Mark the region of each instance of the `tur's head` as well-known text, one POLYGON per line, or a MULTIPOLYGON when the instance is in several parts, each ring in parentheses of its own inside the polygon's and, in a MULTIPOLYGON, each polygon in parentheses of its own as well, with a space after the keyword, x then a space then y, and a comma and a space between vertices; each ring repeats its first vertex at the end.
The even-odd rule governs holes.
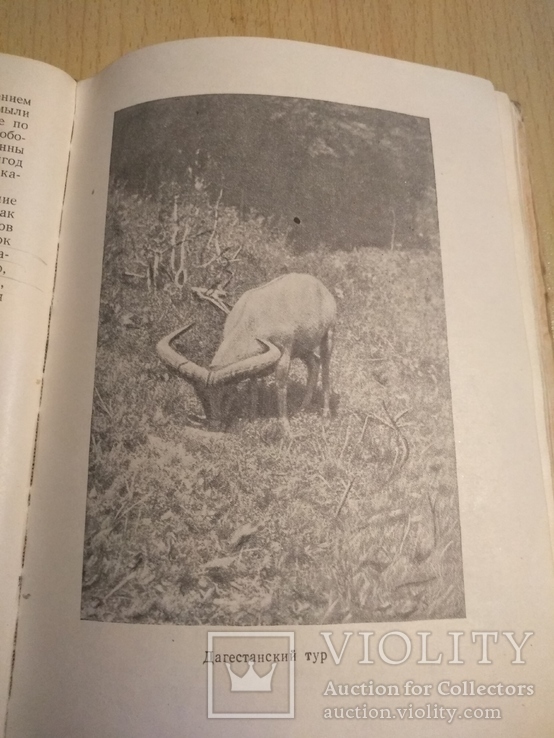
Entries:
POLYGON ((157 347, 158 354, 163 361, 182 375, 194 388, 201 402, 208 421, 208 427, 212 430, 220 429, 222 423, 225 400, 225 389, 245 379, 257 377, 266 373, 272 369, 281 356, 280 350, 269 341, 258 339, 258 343, 264 351, 223 366, 205 368, 195 363, 173 348, 172 343, 187 332, 195 325, 193 321, 167 335, 158 342, 157 347))

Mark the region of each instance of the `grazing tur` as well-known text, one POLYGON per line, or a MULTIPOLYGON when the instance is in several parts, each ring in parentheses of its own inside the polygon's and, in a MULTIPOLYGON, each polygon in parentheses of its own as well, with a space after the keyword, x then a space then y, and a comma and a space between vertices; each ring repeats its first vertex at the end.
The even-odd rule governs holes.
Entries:
POLYGON ((193 385, 202 403, 210 431, 221 428, 223 421, 223 391, 226 386, 248 379, 252 380, 253 398, 257 397, 256 378, 275 372, 279 417, 285 429, 289 428, 287 408, 287 384, 290 364, 293 359, 299 358, 306 364, 308 375, 306 392, 301 408, 306 408, 310 403, 317 384, 320 365, 322 374, 323 402, 323 417, 328 420, 331 389, 330 382, 330 363, 336 314, 335 299, 323 284, 312 275, 290 273, 243 293, 225 320, 222 340, 208 369, 198 365, 172 348, 172 342, 193 327, 194 323, 189 323, 161 339, 157 346, 158 355, 193 385))

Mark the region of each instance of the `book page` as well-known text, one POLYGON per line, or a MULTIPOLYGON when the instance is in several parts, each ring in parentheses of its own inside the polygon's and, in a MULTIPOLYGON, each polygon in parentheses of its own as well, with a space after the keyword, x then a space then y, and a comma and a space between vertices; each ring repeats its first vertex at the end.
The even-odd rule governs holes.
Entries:
POLYGON ((76 83, 66 73, 42 63, 0 54, 0 396, 2 400, 0 427, 0 588, 2 594, 0 609, 0 715, 4 715, 11 664, 33 453, 43 371, 49 313, 51 304, 62 206, 74 109, 76 83))
POLYGON ((496 94, 489 82, 467 76, 323 47, 255 39, 217 39, 163 45, 128 56, 92 80, 80 84, 36 460, 8 735, 260 735, 350 735, 443 736, 450 726, 459 736, 550 736, 553 574, 540 428, 536 416, 534 372, 519 281, 514 226, 496 94))

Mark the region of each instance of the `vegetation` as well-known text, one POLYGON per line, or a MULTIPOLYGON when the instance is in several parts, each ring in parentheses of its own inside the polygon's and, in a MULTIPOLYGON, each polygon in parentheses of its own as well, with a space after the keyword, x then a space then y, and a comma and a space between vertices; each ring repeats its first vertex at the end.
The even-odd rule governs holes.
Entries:
POLYGON ((238 209, 209 200, 200 183, 195 197, 184 204, 168 186, 155 197, 129 194, 121 183, 112 185, 107 225, 91 444, 82 606, 83 618, 127 622, 229 625, 263 625, 384 621, 464 616, 462 563, 440 253, 437 248, 401 250, 395 247, 331 251, 323 245, 302 252, 289 246, 287 233, 256 213, 240 217, 238 209), (197 324, 187 337, 187 355, 206 366, 218 345, 225 316, 217 304, 232 304, 246 290, 288 271, 315 274, 338 299, 338 321, 332 365, 333 416, 328 427, 323 426, 318 393, 309 412, 299 412, 305 381, 304 365, 294 362, 289 393, 291 436, 285 435, 277 419, 273 382, 267 379, 256 420, 249 419, 245 384, 238 386, 225 433, 209 433, 201 426, 201 407, 191 386, 161 363, 154 349, 158 339, 191 319, 197 324))

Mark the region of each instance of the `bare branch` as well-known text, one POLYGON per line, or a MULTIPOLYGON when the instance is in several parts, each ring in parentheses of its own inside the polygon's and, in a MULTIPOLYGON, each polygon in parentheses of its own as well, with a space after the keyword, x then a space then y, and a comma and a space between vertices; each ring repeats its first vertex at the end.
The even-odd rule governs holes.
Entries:
POLYGON ((112 413, 108 407, 107 406, 100 394, 100 393, 96 387, 94 391, 102 408, 111 419, 113 417, 112 413))
POLYGON ((346 487, 340 502, 334 515, 335 520, 340 513, 341 510, 344 505, 354 483, 355 479, 353 476, 348 483, 346 487))
POLYGON ((190 287, 191 291, 200 299, 207 300, 213 304, 226 314, 230 314, 230 309, 226 303, 222 299, 222 295, 226 294, 215 291, 211 291, 206 288, 198 287, 190 287))
MULTIPOLYGON (((214 224, 207 244, 206 249, 209 249, 214 238, 216 231, 218 222, 219 214, 219 207, 223 192, 223 189, 221 189, 215 206, 214 213, 214 224)), ((215 248, 217 256, 221 255, 220 254, 219 246, 216 241, 215 248)))

